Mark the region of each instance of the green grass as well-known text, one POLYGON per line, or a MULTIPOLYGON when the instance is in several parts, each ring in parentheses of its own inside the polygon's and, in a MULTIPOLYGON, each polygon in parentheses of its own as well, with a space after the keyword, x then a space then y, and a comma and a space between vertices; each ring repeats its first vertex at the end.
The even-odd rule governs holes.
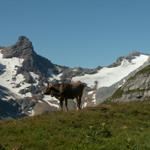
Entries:
POLYGON ((141 102, 119 103, 111 103, 108 105, 99 106, 94 108, 88 108, 78 112, 77 111, 61 112, 56 112, 39 116, 21 119, 17 120, 3 121, 0 122, 0 150, 11 150, 15 147, 19 149, 16 150, 149 150, 150 148, 150 101, 145 101, 141 102))

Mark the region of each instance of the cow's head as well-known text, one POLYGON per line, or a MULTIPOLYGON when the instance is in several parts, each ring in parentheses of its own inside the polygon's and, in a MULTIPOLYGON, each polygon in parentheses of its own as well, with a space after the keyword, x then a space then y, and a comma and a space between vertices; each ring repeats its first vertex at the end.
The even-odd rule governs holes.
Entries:
POLYGON ((51 95, 51 89, 52 85, 48 83, 46 88, 44 90, 44 94, 47 95, 51 95))
POLYGON ((59 93, 59 86, 57 85, 49 84, 49 82, 44 92, 45 95, 51 95, 53 97, 57 97, 58 98, 60 94, 59 93))

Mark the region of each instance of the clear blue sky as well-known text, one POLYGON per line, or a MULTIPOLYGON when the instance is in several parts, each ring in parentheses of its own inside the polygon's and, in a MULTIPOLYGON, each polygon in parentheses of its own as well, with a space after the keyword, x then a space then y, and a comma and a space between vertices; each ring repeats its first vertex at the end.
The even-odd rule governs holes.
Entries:
POLYGON ((37 53, 48 58, 54 63, 69 66, 94 67, 111 64, 119 56, 125 55, 134 50, 139 50, 145 53, 150 53, 150 0, 0 0, 0 45, 3 46, 11 45, 17 41, 19 35, 26 35, 32 42, 37 53))

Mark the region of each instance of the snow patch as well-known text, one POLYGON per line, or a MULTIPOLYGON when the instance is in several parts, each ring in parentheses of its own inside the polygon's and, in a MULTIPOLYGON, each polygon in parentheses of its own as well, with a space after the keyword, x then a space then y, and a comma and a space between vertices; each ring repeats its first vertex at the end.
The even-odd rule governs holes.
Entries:
POLYGON ((35 116, 35 112, 32 108, 32 110, 28 111, 30 117, 35 116))
POLYGON ((61 75, 62 77, 63 73, 59 73, 61 74, 55 75, 53 73, 52 77, 49 78, 50 81, 57 80, 61 80, 61 75))
POLYGON ((34 72, 30 72, 30 74, 32 77, 32 78, 37 82, 32 85, 37 86, 39 83, 39 75, 35 74, 34 72))
MULTIPOLYGON (((26 97, 18 92, 20 91, 20 90, 28 87, 29 86, 31 85, 27 83, 24 83, 25 78, 24 77, 22 74, 18 74, 17 76, 17 69, 22 66, 22 64, 24 60, 24 59, 16 57, 10 58, 3 58, 3 54, 1 53, 1 49, 0 52, 0 63, 3 67, 4 66, 1 71, 2 72, 0 76, 0 81, 1 85, 7 88, 12 92, 19 96, 20 97, 26 97)), ((26 94, 29 96, 31 96, 31 93, 26 94)))
POLYGON ((46 96, 46 94, 43 99, 43 101, 47 103, 49 105, 54 107, 59 108, 59 100, 54 97, 49 96, 51 95, 46 96))
POLYGON ((93 105, 96 105, 96 94, 94 93, 92 97, 93 100, 91 101, 95 104, 93 105))
POLYGON ((88 95, 90 95, 94 93, 94 91, 90 91, 89 93, 88 91, 88 95))
POLYGON ((116 83, 128 75, 132 72, 137 69, 141 66, 147 61, 148 61, 149 56, 140 54, 142 55, 137 56, 129 62, 128 60, 124 59, 121 64, 120 66, 115 67, 111 68, 105 67, 100 70, 95 74, 86 74, 83 76, 78 76, 73 78, 72 80, 75 81, 79 81, 79 80, 86 83, 88 86, 93 87, 94 87, 95 81, 99 82, 98 83, 98 88, 103 87, 108 87, 116 83))
POLYGON ((88 107, 87 106, 87 102, 84 102, 82 106, 82 108, 88 107))
POLYGON ((35 80, 39 79, 39 75, 35 74, 34 72, 30 72, 30 74, 35 80))

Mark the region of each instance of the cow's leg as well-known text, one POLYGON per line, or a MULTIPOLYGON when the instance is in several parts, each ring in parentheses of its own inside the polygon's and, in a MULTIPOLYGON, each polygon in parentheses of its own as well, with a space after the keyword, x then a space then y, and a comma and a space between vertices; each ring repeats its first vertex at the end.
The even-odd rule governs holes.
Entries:
POLYGON ((65 100, 65 106, 67 112, 68 110, 68 102, 66 98, 65 100))
POLYGON ((77 100, 77 110, 81 110, 81 97, 80 96, 76 98, 77 100))
POLYGON ((63 99, 60 99, 60 106, 62 112, 63 110, 63 99))

